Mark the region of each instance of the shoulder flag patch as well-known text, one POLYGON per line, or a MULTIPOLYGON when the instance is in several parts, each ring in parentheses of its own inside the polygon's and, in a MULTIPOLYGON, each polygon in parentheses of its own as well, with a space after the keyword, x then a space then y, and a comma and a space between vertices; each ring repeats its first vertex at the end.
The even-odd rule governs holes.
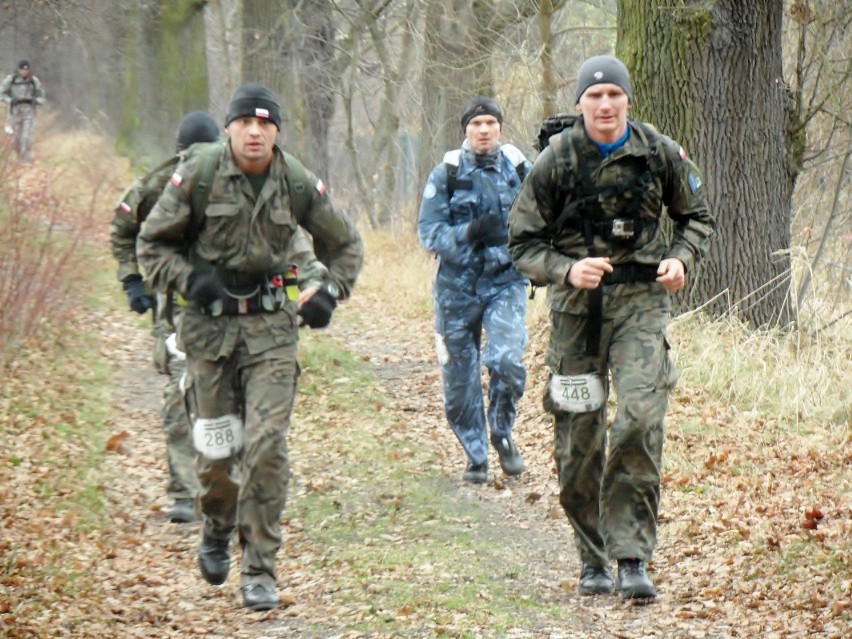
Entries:
POLYGON ((326 188, 322 180, 318 180, 315 186, 316 189, 320 195, 325 195, 326 191, 326 188))
POLYGON ((123 200, 119 206, 120 211, 124 213, 129 215, 132 211, 131 207, 125 202, 123 200))
POLYGON ((679 153, 678 151, 681 160, 685 160, 687 156, 687 155, 683 147, 679 147, 679 153))
POLYGON ((173 173, 170 179, 170 183, 176 187, 180 186, 182 182, 182 176, 181 176, 177 172, 173 173))
POLYGON ((696 193, 701 186, 702 182, 700 175, 697 174, 690 170, 687 177, 689 186, 692 192, 692 193, 696 193))

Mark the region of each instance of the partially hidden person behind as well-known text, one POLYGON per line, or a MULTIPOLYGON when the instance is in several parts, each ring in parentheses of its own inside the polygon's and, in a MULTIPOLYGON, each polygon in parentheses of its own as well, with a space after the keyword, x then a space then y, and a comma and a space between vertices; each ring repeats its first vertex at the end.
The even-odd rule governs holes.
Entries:
POLYGON ((666 336, 671 309, 670 295, 684 287, 687 276, 705 253, 716 223, 708 208, 702 175, 680 145, 645 123, 627 117, 633 96, 628 69, 613 56, 594 56, 583 63, 577 76, 576 101, 579 117, 561 133, 553 136, 536 160, 512 208, 509 226, 509 246, 515 266, 536 285, 548 287, 547 297, 551 312, 551 330, 546 362, 550 372, 544 402, 555 421, 554 456, 560 484, 560 502, 570 522, 582 565, 578 591, 584 595, 619 593, 623 599, 653 600, 657 593, 646 569, 656 545, 665 415, 669 396, 677 377, 666 336), (607 435, 608 372, 618 399, 616 414, 607 435), (660 222, 665 206, 674 226, 669 241, 660 222), (617 562, 617 579, 614 583, 609 562, 617 562))
POLYGON ((187 356, 186 392, 193 423, 193 438, 198 455, 199 501, 203 524, 197 559, 203 579, 214 585, 224 584, 230 571, 230 542, 235 532, 241 549, 240 584, 244 608, 267 611, 277 605, 275 560, 282 538, 280 520, 286 501, 291 468, 287 440, 299 373, 297 346, 299 325, 321 328, 327 325, 338 302, 349 296, 363 262, 363 245, 355 225, 332 203, 323 182, 275 144, 281 125, 281 107, 275 95, 263 85, 248 83, 238 88, 229 101, 225 122, 226 141, 219 144, 208 185, 196 179, 209 157, 209 145, 196 145, 177 167, 140 232, 136 246, 140 263, 157 290, 176 289, 188 302, 178 329, 178 346, 187 356), (299 225, 309 233, 329 273, 319 287, 308 292, 302 305, 286 291, 292 245, 299 225), (194 213, 192 203, 199 188, 210 189, 205 209, 194 213))
POLYGON ((177 165, 192 144, 204 142, 214 142, 220 138, 220 128, 210 115, 202 111, 194 111, 184 116, 179 124, 175 139, 176 153, 143 176, 136 179, 120 197, 110 227, 111 252, 118 263, 117 277, 125 291, 130 309, 142 315, 153 308, 155 340, 153 358, 156 370, 167 377, 163 392, 163 404, 161 409, 162 427, 165 434, 169 477, 166 491, 172 502, 165 514, 169 522, 186 523, 195 521, 194 501, 198 491, 198 482, 195 471, 195 451, 192 441, 191 428, 180 384, 185 368, 183 355, 169 338, 173 334, 182 308, 181 301, 173 291, 156 296, 144 280, 139 268, 136 252, 136 242, 142 222, 147 218, 177 165))
POLYGON ((437 257, 437 269, 433 284, 436 349, 442 375, 446 417, 467 458, 463 481, 482 484, 488 481, 488 440, 496 450, 503 473, 512 476, 522 474, 525 464, 512 436, 518 402, 524 391, 527 375, 521 358, 528 339, 525 324, 527 279, 512 265, 507 246, 508 210, 530 165, 518 147, 500 142, 503 114, 496 100, 476 95, 463 106, 460 125, 465 138, 461 148, 447 152, 442 162, 433 169, 423 191, 417 229, 422 246, 437 257), (481 379, 481 366, 488 370, 488 406, 484 402, 481 379), (487 340, 482 344, 483 328, 487 340))
POLYGON ((45 104, 45 93, 42 84, 38 78, 32 74, 28 60, 20 60, 16 72, 7 76, 0 85, 0 97, 7 105, 6 123, 5 128, 7 134, 13 135, 13 146, 20 160, 25 163, 31 161, 33 136, 35 123, 36 106, 45 104))

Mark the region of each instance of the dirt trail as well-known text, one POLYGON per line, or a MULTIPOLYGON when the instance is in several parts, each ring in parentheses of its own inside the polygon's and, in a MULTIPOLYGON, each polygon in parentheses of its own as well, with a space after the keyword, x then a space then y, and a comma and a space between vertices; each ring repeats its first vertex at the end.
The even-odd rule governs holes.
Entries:
MULTIPOLYGON (((137 319, 118 312, 108 320, 124 338, 118 352, 122 371, 116 391, 115 433, 128 433, 115 459, 121 470, 119 482, 108 491, 115 503, 115 534, 108 560, 95 565, 95 578, 116 586, 110 597, 115 619, 132 636, 182 637, 194 634, 211 637, 405 637, 438 636, 411 620, 368 631, 341 633, 342 620, 329 613, 336 601, 320 565, 304 564, 295 574, 290 570, 298 558, 309 558, 315 550, 298 523, 285 525, 285 542, 279 554, 282 598, 288 605, 263 616, 239 610, 236 568, 222 588, 210 587, 199 578, 195 562, 199 525, 176 525, 163 522, 162 511, 169 503, 163 492, 165 480, 164 448, 158 413, 162 381, 149 364, 151 337, 132 323, 137 319)), ((510 574, 512 592, 539 602, 541 613, 511 631, 511 637, 547 637, 558 639, 600 633, 604 619, 613 636, 672 636, 655 633, 648 620, 660 612, 624 605, 615 597, 581 598, 576 595, 577 560, 566 521, 557 506, 548 436, 539 415, 537 429, 518 427, 518 442, 525 454, 529 470, 519 478, 504 478, 492 450, 491 482, 476 488, 460 481, 464 458, 444 419, 439 376, 432 356, 430 324, 388 326, 380 321, 379 305, 369 291, 361 291, 335 314, 334 325, 320 339, 337 341, 370 365, 379 380, 377 391, 392 399, 383 408, 408 425, 406 434, 411 446, 435 447, 440 465, 425 470, 434 476, 431 484, 476 524, 468 524, 460 534, 472 535, 474 546, 486 544, 504 563, 494 566, 494 580, 510 574), (554 607, 566 609, 571 623, 549 617, 546 611, 554 607), (611 625, 615 616, 621 631, 611 625)), ((321 443, 300 438, 298 405, 291 437, 294 476, 288 512, 314 479, 303 474, 323 465, 321 443)), ((497 637, 486 628, 470 628, 467 636, 497 637)), ((368 431, 376 426, 368 419, 356 427, 368 431)))
MULTIPOLYGON (((284 520, 285 541, 278 555, 282 607, 265 615, 240 611, 236 568, 222 588, 204 584, 195 566, 198 526, 164 523, 165 454, 158 414, 161 382, 149 363, 151 339, 129 313, 115 312, 101 319, 116 337, 103 348, 106 356, 119 358, 121 377, 117 389, 114 431, 128 434, 114 460, 121 467, 119 482, 108 490, 114 501, 115 530, 105 542, 107 561, 93 561, 93 578, 103 581, 114 617, 109 621, 127 637, 337 638, 438 637, 561 639, 590 636, 619 638, 842 637, 844 605, 809 596, 791 582, 754 571, 749 558, 765 556, 761 539, 749 543, 748 528, 762 525, 759 512, 748 521, 725 519, 743 491, 760 491, 760 477, 735 479, 716 488, 701 461, 737 445, 738 432, 717 436, 714 449, 694 448, 701 440, 682 430, 683 410, 711 410, 690 405, 693 396, 675 397, 668 434, 679 454, 693 453, 696 476, 668 476, 661 507, 660 543, 650 568, 660 596, 652 605, 636 606, 612 597, 578 597, 576 590, 578 566, 570 529, 558 505, 549 420, 541 408, 541 335, 534 335, 527 357, 530 374, 516 425, 516 439, 529 468, 520 478, 504 478, 492 450, 490 482, 484 486, 469 486, 460 481, 465 460, 444 419, 439 375, 432 350, 431 317, 411 319, 389 293, 371 285, 370 265, 354 297, 336 310, 332 327, 309 337, 318 344, 333 341, 372 368, 378 382, 364 397, 385 418, 351 417, 323 431, 316 429, 320 420, 341 418, 307 412, 308 401, 297 404, 290 436, 293 482, 284 520), (444 627, 417 612, 364 610, 364 591, 383 594, 385 574, 370 575, 354 586, 340 578, 352 556, 389 552, 396 539, 418 536, 451 539, 487 554, 488 580, 476 596, 508 610, 513 627, 499 632, 481 620, 468 623, 463 614, 444 627), (368 527, 354 528, 347 547, 316 542, 319 526, 307 524, 298 513, 306 496, 320 492, 341 508, 332 518, 350 517, 354 527, 377 515, 376 500, 405 503, 406 493, 427 490, 459 516, 429 523, 429 531, 410 531, 423 521, 403 511, 390 534, 371 536, 368 527), (359 464, 358 450, 347 447, 348 428, 380 444, 388 437, 403 441, 412 454, 343 477, 342 466, 359 464), (733 549, 720 540, 734 524, 743 540, 733 549), (389 432, 388 420, 401 426, 389 432), (330 455, 331 444, 343 451, 330 455)), ((435 588, 460 587, 480 579, 483 566, 462 552, 449 574, 433 576, 403 565, 385 567, 397 579, 399 571, 430 602, 435 588)), ((302 379, 330 388, 340 382, 333 371, 306 371, 302 379)), ((803 537, 794 524, 788 524, 790 544, 803 537)), ((842 514, 828 540, 842 533, 842 514)))

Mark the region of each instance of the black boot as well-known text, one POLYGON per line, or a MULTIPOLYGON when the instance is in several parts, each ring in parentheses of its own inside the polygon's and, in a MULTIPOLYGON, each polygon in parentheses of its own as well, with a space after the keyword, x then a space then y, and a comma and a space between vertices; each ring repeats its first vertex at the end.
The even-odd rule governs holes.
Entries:
POLYGON ((657 593, 652 583, 646 574, 645 565, 643 561, 636 559, 618 559, 618 574, 616 586, 622 599, 648 599, 655 598, 657 593))
POLYGON ((476 464, 469 462, 463 475, 463 479, 465 482, 477 484, 483 484, 487 482, 487 470, 488 466, 487 463, 476 464))
POLYGON ((503 471, 506 475, 514 476, 522 473, 525 468, 523 459, 515 445, 510 435, 502 436, 496 436, 491 434, 491 442, 498 453, 500 464, 503 471))
POLYGON ((165 516, 168 521, 174 523, 190 523, 197 520, 194 509, 194 500, 190 498, 175 499, 174 504, 165 511, 165 516))
POLYGON ((230 536, 225 538, 216 538, 203 533, 198 552, 198 563, 203 579, 213 585, 221 585, 227 580, 230 564, 230 554, 229 550, 230 536))
POLYGON ((243 607, 257 611, 263 611, 270 610, 278 606, 279 600, 277 595, 274 589, 262 584, 249 584, 241 587, 243 599, 243 607))
POLYGON ((579 583, 579 593, 583 595, 612 594, 614 587, 612 575, 608 567, 593 566, 589 564, 583 563, 579 583))

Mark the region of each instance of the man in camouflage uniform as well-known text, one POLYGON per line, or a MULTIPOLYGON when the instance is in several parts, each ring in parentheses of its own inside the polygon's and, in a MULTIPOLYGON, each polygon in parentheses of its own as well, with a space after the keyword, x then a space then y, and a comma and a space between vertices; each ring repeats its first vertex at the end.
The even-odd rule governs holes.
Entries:
POLYGON ((110 228, 111 251, 118 263, 117 277, 126 292, 130 309, 142 315, 155 306, 154 347, 154 364, 158 372, 169 377, 163 391, 164 401, 161 411, 163 430, 166 436, 169 476, 167 493, 173 502, 166 512, 166 517, 170 522, 183 523, 195 521, 194 499, 198 492, 198 482, 195 472, 195 456, 190 426, 179 384, 185 368, 182 356, 168 339, 174 332, 180 308, 174 295, 159 295, 155 305, 152 293, 145 285, 139 270, 136 253, 136 242, 140 227, 152 209, 177 164, 190 145, 199 142, 213 142, 220 138, 219 126, 207 113, 196 111, 186 115, 179 124, 176 136, 176 156, 135 181, 120 198, 110 228))
POLYGON ((561 487, 560 502, 572 526, 582 566, 579 588, 581 594, 611 593, 616 587, 622 598, 649 600, 657 595, 645 569, 655 547, 661 475, 664 415, 677 375, 669 356, 665 332, 670 313, 670 294, 683 288, 686 275, 703 255, 716 223, 708 210, 701 174, 679 145, 646 124, 626 118, 632 95, 627 67, 612 56, 595 56, 580 66, 576 95, 580 117, 560 134, 553 136, 533 165, 513 207, 509 227, 509 246, 515 266, 538 286, 548 285, 548 300, 551 311, 551 339, 545 360, 550 370, 544 406, 554 415, 555 434, 554 455, 561 487), (608 370, 611 374, 619 406, 607 438, 608 370), (672 240, 668 243, 659 224, 664 204, 674 223, 672 240), (611 558, 618 562, 618 579, 614 585, 609 566, 611 558))
POLYGON ((516 147, 499 142, 503 116, 498 104, 491 98, 476 95, 463 106, 461 128, 466 137, 461 149, 450 151, 433 170, 424 189, 418 224, 418 235, 423 246, 438 257, 438 266, 433 285, 436 343, 443 380, 445 411, 450 425, 467 455, 467 466, 462 480, 473 483, 486 483, 488 464, 488 425, 491 443, 497 451, 503 473, 516 476, 524 471, 524 462, 512 439, 517 403, 524 391, 526 375, 521 357, 528 338, 525 326, 526 303, 526 279, 512 266, 507 247, 507 223, 509 207, 530 164, 516 147), (489 372, 487 422, 480 379, 482 363, 489 372), (483 327, 488 340, 481 349, 483 327))
POLYGON ((197 559, 203 578, 214 586, 225 582, 229 573, 229 542, 236 528, 242 552, 240 583, 245 608, 264 611, 277 606, 275 557, 281 543, 280 517, 285 505, 290 474, 287 437, 299 370, 296 357, 299 321, 315 329, 328 325, 338 301, 349 296, 363 261, 363 244, 353 223, 333 205, 322 182, 274 144, 281 125, 280 106, 275 96, 262 85, 246 84, 236 90, 229 103, 225 121, 228 138, 217 157, 206 210, 194 216, 190 202, 204 152, 191 153, 177 168, 141 230, 137 244, 140 262, 158 290, 174 287, 189 301, 178 331, 178 342, 187 357, 187 393, 193 421, 193 437, 197 451, 203 531, 197 559), (327 280, 299 307, 296 297, 285 293, 291 245, 298 226, 304 227, 322 250, 329 270, 327 280))
POLYGON ((31 74, 30 66, 28 60, 20 60, 17 73, 8 75, 0 85, 0 98, 7 103, 7 134, 11 126, 15 150, 22 162, 29 162, 31 158, 31 152, 36 106, 44 104, 45 100, 44 88, 38 78, 31 74))

